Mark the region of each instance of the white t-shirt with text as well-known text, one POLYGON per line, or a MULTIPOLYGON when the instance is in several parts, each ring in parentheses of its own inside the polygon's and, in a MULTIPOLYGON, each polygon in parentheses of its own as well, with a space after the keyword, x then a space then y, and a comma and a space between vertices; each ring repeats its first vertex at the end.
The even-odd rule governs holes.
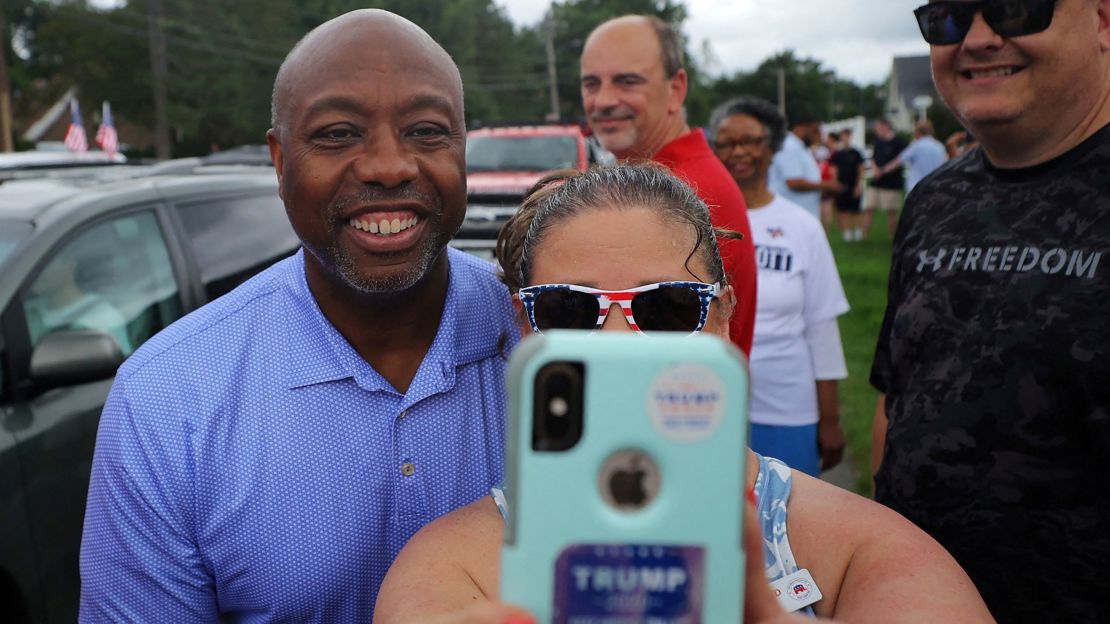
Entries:
POLYGON ((758 273, 757 312, 750 360, 751 380, 750 421, 761 424, 796 426, 817 423, 818 415, 813 355, 805 336, 807 326, 822 324, 847 312, 849 308, 826 235, 819 221, 804 209, 777 195, 769 205, 748 211, 756 253, 758 273))

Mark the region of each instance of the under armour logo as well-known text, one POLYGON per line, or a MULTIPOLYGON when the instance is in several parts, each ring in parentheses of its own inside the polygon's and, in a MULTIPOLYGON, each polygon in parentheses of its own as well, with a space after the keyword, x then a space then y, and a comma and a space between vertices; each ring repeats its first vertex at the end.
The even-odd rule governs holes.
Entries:
POLYGON ((922 251, 918 253, 919 261, 917 268, 917 272, 922 272, 926 265, 931 265, 932 271, 939 271, 941 267, 943 258, 947 255, 946 249, 941 248, 935 255, 931 255, 926 251, 922 251))

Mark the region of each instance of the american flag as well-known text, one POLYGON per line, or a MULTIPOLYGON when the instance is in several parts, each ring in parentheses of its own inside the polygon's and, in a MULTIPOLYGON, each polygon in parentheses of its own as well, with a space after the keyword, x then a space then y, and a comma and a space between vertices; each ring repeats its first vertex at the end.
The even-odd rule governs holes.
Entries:
POLYGON ((110 105, 106 100, 102 106, 102 118, 101 123, 97 131, 95 139, 97 143, 101 148, 110 157, 114 156, 118 150, 118 139, 117 132, 114 126, 110 105))
POLYGON ((67 149, 72 152, 86 152, 88 148, 87 137, 83 125, 77 101, 74 98, 71 102, 71 122, 67 130, 64 140, 64 144, 67 149))

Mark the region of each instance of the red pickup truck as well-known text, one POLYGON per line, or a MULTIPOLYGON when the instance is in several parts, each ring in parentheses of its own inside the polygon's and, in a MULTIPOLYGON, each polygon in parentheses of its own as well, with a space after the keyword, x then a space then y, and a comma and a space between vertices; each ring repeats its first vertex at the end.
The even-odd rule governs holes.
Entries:
POLYGON ((526 191, 551 170, 570 168, 584 170, 593 163, 613 159, 596 142, 588 139, 578 125, 539 125, 474 129, 468 132, 466 152, 468 195, 468 207, 465 222, 452 245, 490 258, 499 228, 517 210, 526 191))

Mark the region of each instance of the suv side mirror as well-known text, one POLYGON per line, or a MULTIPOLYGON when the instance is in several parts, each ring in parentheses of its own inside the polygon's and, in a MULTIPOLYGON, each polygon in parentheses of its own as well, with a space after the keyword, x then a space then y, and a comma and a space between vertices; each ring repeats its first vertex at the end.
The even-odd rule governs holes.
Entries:
POLYGON ((42 339, 32 352, 30 367, 30 374, 36 385, 43 389, 96 381, 112 377, 125 359, 115 338, 104 332, 91 329, 74 329, 54 332, 42 339))

